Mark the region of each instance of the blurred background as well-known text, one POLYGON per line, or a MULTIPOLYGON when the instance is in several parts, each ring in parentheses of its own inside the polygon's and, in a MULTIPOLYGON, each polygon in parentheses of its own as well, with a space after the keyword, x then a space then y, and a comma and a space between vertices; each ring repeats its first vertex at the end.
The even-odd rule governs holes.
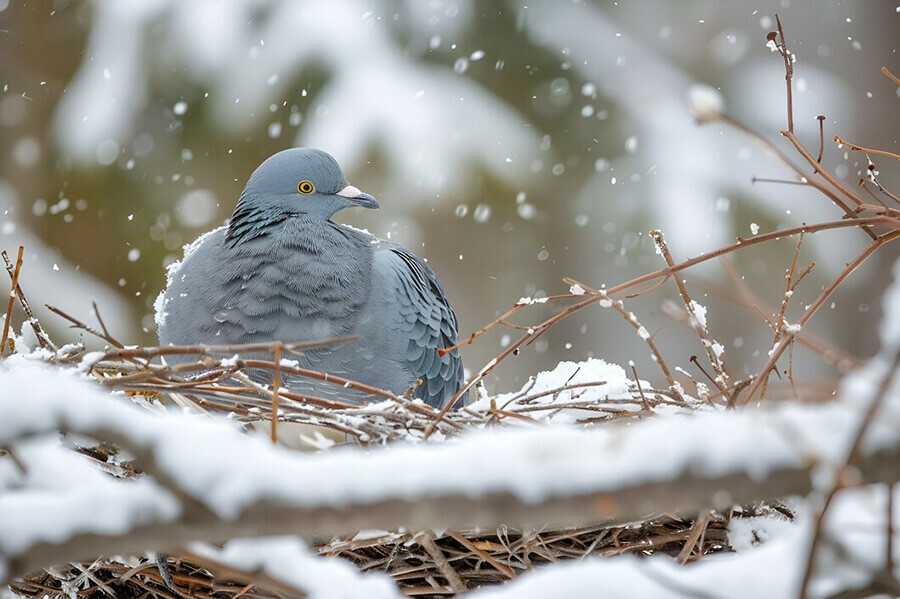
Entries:
MULTIPOLYGON (((728 112, 788 149, 777 133, 785 124, 783 64, 764 44, 778 11, 796 56, 796 130, 812 149, 818 147, 817 115, 826 114, 826 136, 898 152, 897 87, 879 72, 883 65, 898 73, 899 8, 888 2, 549 1, 384 0, 380 1, 0 0, 0 245, 13 255, 19 243, 27 247, 22 286, 34 305, 49 303, 90 320, 94 300, 112 331, 126 343, 155 343, 152 302, 165 284, 165 265, 181 258, 183 245, 227 220, 249 173, 270 154, 295 145, 320 147, 336 156, 352 183, 380 199, 381 212, 345 212, 338 219, 401 243, 427 259, 446 287, 465 337, 510 307, 521 296, 541 297, 568 291, 561 278, 569 275, 592 285, 615 284, 662 266, 645 232, 661 227, 678 261, 758 231, 840 218, 840 212, 815 191, 801 186, 752 183, 752 177, 790 178, 790 173, 750 139, 720 125, 697 127, 688 109, 688 90, 701 83, 720 90, 728 112)), ((656 376, 644 346, 618 314, 596 308, 566 320, 500 369, 489 383, 501 391, 518 387, 529 373, 590 355, 624 364, 633 359, 642 376, 656 376)), ((880 293, 897 248, 891 246, 852 276, 830 307, 812 321, 812 330, 861 358, 874 352, 880 293)), ((709 306, 709 325, 736 371, 756 371, 763 362, 772 336, 758 315, 746 313, 695 287, 696 299, 709 306)), ((791 320, 869 240, 857 229, 808 237, 802 259, 819 263, 800 289, 791 320)), ((794 243, 787 241, 741 253, 733 259, 748 286, 773 306, 779 302, 794 243)), ((660 309, 676 289, 668 286, 629 303, 671 358, 685 366, 688 355, 703 352, 693 335, 660 309)), ((825 163, 848 185, 856 186, 866 157, 826 143, 825 163)), ((462 352, 472 371, 501 351, 516 331, 495 331, 462 352)), ((692 272, 700 282, 729 285, 721 266, 711 263, 692 272)), ((829 371, 799 349, 794 359, 808 379, 829 371)), ((881 181, 897 191, 900 168, 880 158, 881 181)), ((536 305, 519 322, 538 322, 553 312, 550 305, 536 305)), ((43 323, 74 340, 58 318, 41 311, 43 323)))

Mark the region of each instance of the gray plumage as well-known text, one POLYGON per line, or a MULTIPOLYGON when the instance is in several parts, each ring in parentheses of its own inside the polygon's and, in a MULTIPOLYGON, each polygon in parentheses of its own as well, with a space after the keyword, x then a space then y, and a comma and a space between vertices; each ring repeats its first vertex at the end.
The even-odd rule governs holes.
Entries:
MULTIPOLYGON (((330 220, 337 211, 356 206, 378 208, 376 200, 348 184, 337 162, 325 152, 311 149, 289 149, 270 157, 251 175, 228 225, 205 234, 187 250, 183 262, 170 268, 168 285, 156 302, 160 344, 228 344, 273 341, 287 342, 321 340, 347 335, 360 335, 360 339, 307 352, 299 359, 302 367, 347 378, 401 394, 421 378, 423 383, 413 394, 436 406, 443 406, 462 385, 462 365, 457 349, 440 357, 439 350, 457 343, 457 321, 437 277, 424 262, 407 249, 330 220)), ((359 401, 376 399, 336 386, 298 377, 285 379, 288 387, 294 392, 359 401)), ((271 374, 256 373, 262 382, 269 382, 271 374)))

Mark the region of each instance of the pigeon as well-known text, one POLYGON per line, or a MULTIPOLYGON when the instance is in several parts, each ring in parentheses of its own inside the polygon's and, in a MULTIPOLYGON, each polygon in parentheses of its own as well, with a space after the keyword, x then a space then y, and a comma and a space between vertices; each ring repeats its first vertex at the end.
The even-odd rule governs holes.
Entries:
MULTIPOLYGON (((423 260, 404 247, 332 220, 337 212, 354 207, 379 209, 376 199, 348 183, 337 161, 323 150, 296 147, 275 153, 251 174, 228 224, 203 235, 186 248, 183 260, 168 267, 167 286, 155 302, 160 345, 237 344, 279 341, 287 343, 316 341, 356 335, 358 339, 316 347, 297 357, 299 367, 335 375, 400 395, 413 388, 412 396, 440 409, 459 391, 463 381, 463 367, 456 344, 458 340, 457 318, 436 275, 423 260)), ((286 376, 283 382, 290 391, 309 396, 343 400, 357 404, 384 398, 302 376, 286 376)), ((272 371, 250 372, 259 383, 270 383, 272 371)), ((175 362, 188 360, 173 356, 175 362)))

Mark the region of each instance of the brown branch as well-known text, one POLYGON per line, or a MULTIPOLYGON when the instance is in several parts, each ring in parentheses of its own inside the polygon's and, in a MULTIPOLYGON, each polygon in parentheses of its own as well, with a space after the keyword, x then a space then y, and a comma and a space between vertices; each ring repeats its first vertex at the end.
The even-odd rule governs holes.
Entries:
POLYGON ((900 230, 900 222, 886 216, 875 216, 848 220, 831 221, 814 225, 805 225, 756 236, 748 240, 741 239, 736 243, 685 261, 673 266, 645 274, 605 290, 607 295, 598 295, 588 294, 586 298, 570 306, 536 326, 509 346, 500 354, 489 362, 465 384, 447 403, 436 416, 425 432, 426 440, 460 398, 511 354, 517 354, 521 347, 541 334, 552 326, 570 315, 602 300, 608 295, 612 295, 661 277, 667 277, 695 265, 750 246, 803 233, 810 233, 827 230, 878 224, 885 224, 893 226, 900 230))
MULTIPOLYGON (((823 115, 819 115, 817 119, 819 123, 820 141, 820 146, 816 161, 820 165, 823 156, 824 150, 824 122, 826 117, 823 115)), ((819 171, 816 169, 816 173, 819 171)))
POLYGON ((474 340, 487 332, 510 317, 525 306, 524 304, 517 304, 501 316, 486 325, 481 329, 471 334, 469 338, 447 348, 439 350, 439 355, 442 356, 454 350, 458 349, 464 345, 468 345, 474 342, 474 340))
POLYGON ((705 532, 710 520, 711 510, 705 509, 700 512, 690 530, 690 532, 683 548, 677 557, 677 562, 682 565, 686 563, 692 554, 694 549, 698 548, 698 553, 702 553, 702 542, 701 538, 705 532))
MULTIPOLYGON (((436 492, 426 500, 405 498, 292 506, 272 501, 262 501, 232 518, 220 519, 213 514, 185 510, 180 519, 166 522, 148 522, 117 534, 83 532, 54 544, 40 543, 17 555, 7 556, 6 576, 11 578, 24 575, 49 565, 89 556, 138 553, 147 550, 177 547, 193 541, 219 542, 223 539, 281 534, 286 530, 306 538, 370 529, 394 530, 403 527, 412 530, 470 527, 489 529, 504 524, 517 527, 572 526, 623 523, 645 518, 652 513, 692 513, 709 506, 725 508, 731 505, 791 495, 805 495, 812 489, 812 464, 774 470, 764 477, 734 471, 711 477, 699 475, 689 468, 682 472, 673 472, 670 480, 635 483, 616 490, 584 490, 570 496, 551 496, 539 501, 525 500, 508 493, 475 494, 458 492, 451 489, 436 492), (719 505, 726 494, 728 505, 719 505)), ((856 464, 867 481, 896 481, 900 476, 900 446, 889 452, 860 458, 856 464)))
POLYGON ((0 358, 2 358, 5 351, 12 317, 12 312, 16 295, 15 291, 18 284, 18 279, 23 262, 24 246, 19 246, 17 259, 12 277, 11 290, 9 296, 8 305, 4 322, 2 337, 0 341, 0 358))
MULTIPOLYGON (((675 282, 690 318, 689 324, 696 332, 711 364, 717 376, 714 381, 715 386, 721 390, 726 388, 731 377, 727 367, 713 349, 713 341, 710 337, 705 326, 696 315, 691 297, 683 281, 678 277, 674 277, 675 282)), ((650 235, 670 268, 675 267, 675 262, 660 230, 651 230, 650 235)))
POLYGON ((768 183, 772 183, 784 185, 810 186, 809 181, 794 181, 782 179, 765 178, 759 177, 754 176, 750 181, 755 184, 759 182, 768 183))
MULTIPOLYGON (((521 395, 514 397, 501 406, 500 410, 504 410, 509 406, 515 403, 527 403, 545 397, 559 394, 566 391, 577 390, 582 390, 587 388, 607 385, 607 381, 594 381, 592 382, 568 384, 544 391, 535 393, 530 395, 521 395)), ((517 411, 527 411, 529 408, 517 408, 517 411)))
POLYGON ((896 77, 892 72, 885 67, 882 67, 882 73, 890 79, 896 84, 900 87, 900 78, 896 77))
MULTIPOLYGON (((798 321, 798 325, 803 326, 815 313, 845 279, 872 254, 884 244, 900 237, 900 230, 879 237, 873 242, 836 277, 822 292, 819 296, 807 309, 798 321)), ((753 380, 744 396, 740 401, 739 405, 747 405, 764 380, 775 366, 777 361, 794 338, 794 333, 786 331, 780 342, 771 352, 770 358, 760 372, 753 380)))
POLYGON ((640 382, 634 363, 630 364, 636 385, 640 395, 644 409, 649 410, 650 406, 645 396, 642 388, 640 382))
MULTIPOLYGON (((794 285, 793 281, 804 236, 802 232, 798 239, 793 259, 790 267, 786 272, 785 290, 783 295, 780 309, 775 321, 773 328, 774 329, 772 347, 776 345, 783 332, 785 321, 785 316, 788 305, 793 292, 794 285)), ((768 381, 768 376, 762 384, 761 395, 761 400, 765 400, 768 381)))
MULTIPOLYGON (((294 353, 304 349, 315 348, 327 345, 346 342, 359 339, 359 335, 351 335, 318 341, 300 342, 282 342, 278 341, 242 344, 212 345, 203 344, 191 345, 148 347, 136 347, 107 351, 103 356, 102 360, 124 359, 137 357, 148 358, 170 355, 220 355, 274 352, 278 345, 283 352, 294 353)), ((60 314, 59 309, 47 307, 60 314)), ((73 317, 64 315, 68 320, 73 317)))
MULTIPOLYGON (((750 239, 742 239, 735 243, 685 261, 671 267, 657 270, 635 278, 606 290, 608 296, 663 276, 670 276, 677 272, 750 246, 803 233, 812 233, 820 231, 858 226, 868 226, 878 224, 888 224, 900 230, 900 223, 891 218, 882 216, 860 218, 855 221, 845 220, 832 221, 813 225, 804 225, 755 236, 750 239)), ((593 297, 576 305, 576 307, 586 303, 590 305, 601 298, 593 297)))
POLYGON ((468 589, 462 580, 459 575, 449 563, 446 557, 434 541, 434 533, 430 531, 425 531, 419 535, 418 541, 424 550, 429 554, 438 570, 445 579, 453 592, 457 594, 463 593, 468 589))
MULTIPOLYGON (((869 403, 844 461, 835 473, 834 483, 826 496, 823 506, 816 518, 813 536, 805 567, 800 589, 798 595, 799 599, 807 599, 809 585, 811 581, 820 542, 824 529, 824 523, 826 515, 838 491, 845 486, 845 478, 848 471, 857 460, 861 450, 863 440, 872 422, 889 394, 889 390, 900 365, 900 351, 897 351, 887 372, 880 383, 874 398, 869 403)), ((889 485, 888 492, 892 490, 889 485)))
MULTIPOLYGON (((622 301, 609 300, 610 306, 620 314, 626 321, 630 325, 638 332, 640 337, 647 345, 655 362, 656 362, 663 374, 670 389, 683 401, 684 399, 679 389, 679 387, 661 352, 651 336, 640 335, 641 329, 646 330, 633 313, 629 312, 625 309, 622 301)), ((576 284, 586 291, 595 294, 601 294, 600 290, 595 289, 574 279, 568 277, 563 279, 566 284, 572 285, 576 284)), ((669 278, 665 278, 660 282, 665 282, 669 278)), ((655 288, 654 284, 650 289, 655 288)))
POLYGON ((106 341, 114 346, 119 342, 113 338, 91 326, 68 314, 62 310, 45 303, 45 307, 53 313, 72 323, 71 328, 79 329, 106 341))
POLYGON ((305 599, 309 595, 302 590, 281 581, 263 572, 246 572, 232 567, 203 555, 200 555, 180 547, 177 551, 178 557, 186 560, 222 578, 243 583, 247 583, 243 590, 230 599, 237 599, 246 593, 255 585, 275 592, 284 599, 305 599))
POLYGON ((814 158, 791 130, 781 132, 794 146, 803 158, 814 168, 818 168, 818 174, 822 176, 827 182, 858 206, 864 203, 859 197, 826 170, 821 168, 814 158))
POLYGON ((869 148, 861 146, 848 142, 837 136, 835 136, 833 140, 839 144, 846 145, 853 151, 859 151, 877 154, 900 160, 900 155, 892 152, 869 148))
MULTIPOLYGON (((689 279, 691 285, 712 293, 734 303, 745 310, 760 315, 770 327, 771 323, 765 313, 774 311, 749 290, 744 282, 737 277, 728 263, 723 261, 723 266, 737 291, 737 295, 728 289, 695 279, 689 279)), ((852 355, 808 332, 802 330, 795 334, 795 339, 801 344, 821 356, 824 361, 833 366, 843 373, 858 367, 862 364, 861 360, 852 355)))
MULTIPOLYGON (((41 347, 55 353, 57 349, 41 326, 38 320, 35 316, 22 290, 21 285, 17 283, 14 287, 16 295, 28 321, 34 331, 39 343, 41 347)), ((7 271, 11 278, 14 272, 13 264, 10 262, 8 254, 3 250, 0 254, 4 260, 7 271)))
MULTIPOLYGON (((900 204, 900 197, 892 193, 881 184, 877 177, 877 172, 874 164, 868 155, 866 155, 868 163, 866 171, 866 175, 870 182, 876 186, 878 191, 895 202, 900 204)), ((892 213, 895 211, 889 208, 876 196, 870 192, 869 192, 881 206, 885 208, 885 213, 892 213)), ((869 191, 865 184, 865 179, 860 179, 861 183, 866 191, 869 191)))
MULTIPOLYGON (((829 188, 816 180, 815 175, 809 175, 797 166, 777 147, 768 140, 749 127, 741 123, 735 119, 724 114, 720 114, 719 119, 760 143, 780 161, 790 169, 807 184, 813 187, 828 198, 836 205, 842 209, 848 218, 857 218, 857 213, 848 204, 829 188)), ((863 225, 859 227, 873 240, 877 236, 863 225)), ((815 172, 819 171, 819 166, 817 162, 814 166, 815 172)))
POLYGON ((780 52, 784 59, 787 103, 787 115, 788 131, 793 133, 794 129, 793 120, 792 82, 793 72, 792 56, 786 46, 786 41, 780 19, 776 13, 776 20, 778 32, 781 41, 780 46, 780 52))
POLYGON ((464 536, 455 530, 449 529, 445 533, 489 564, 508 578, 512 579, 516 577, 515 571, 511 568, 486 552, 480 549, 464 536))
POLYGON ((105 324, 101 316, 98 306, 96 302, 92 302, 94 313, 100 325, 106 339, 110 340, 111 343, 116 347, 120 349, 124 349, 124 345, 116 340, 110 333, 105 324))

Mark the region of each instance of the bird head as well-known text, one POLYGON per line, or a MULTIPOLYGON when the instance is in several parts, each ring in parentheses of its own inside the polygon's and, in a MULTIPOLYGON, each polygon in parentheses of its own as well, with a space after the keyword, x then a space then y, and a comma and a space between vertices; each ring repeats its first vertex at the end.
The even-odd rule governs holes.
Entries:
POLYGON ((266 226, 294 217, 300 216, 314 220, 328 221, 335 213, 346 208, 359 207, 378 209, 379 205, 374 197, 349 184, 336 160, 324 151, 308 148, 292 148, 277 153, 265 160, 251 175, 242 193, 232 218, 229 234, 230 239, 249 235, 253 237, 266 226))

